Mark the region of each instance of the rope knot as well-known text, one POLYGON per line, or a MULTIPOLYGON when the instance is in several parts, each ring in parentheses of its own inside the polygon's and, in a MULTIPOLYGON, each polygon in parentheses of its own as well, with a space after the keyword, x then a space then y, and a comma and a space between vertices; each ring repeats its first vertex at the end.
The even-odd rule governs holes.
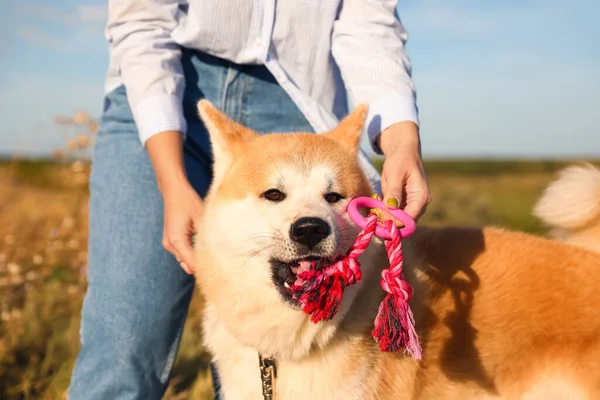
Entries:
POLYGON ((387 270, 382 271, 382 279, 380 283, 382 288, 387 292, 394 295, 401 296, 407 302, 411 300, 413 292, 413 288, 404 280, 402 276, 398 277, 395 277, 390 269, 385 269, 387 270))

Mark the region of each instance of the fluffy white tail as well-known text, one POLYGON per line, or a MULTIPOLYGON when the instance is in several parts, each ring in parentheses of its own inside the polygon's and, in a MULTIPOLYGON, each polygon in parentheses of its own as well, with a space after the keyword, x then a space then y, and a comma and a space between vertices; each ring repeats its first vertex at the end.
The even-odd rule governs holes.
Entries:
POLYGON ((600 252, 600 170, 589 164, 568 166, 560 172, 558 178, 547 187, 534 208, 532 213, 552 229, 551 236, 569 243, 600 252))

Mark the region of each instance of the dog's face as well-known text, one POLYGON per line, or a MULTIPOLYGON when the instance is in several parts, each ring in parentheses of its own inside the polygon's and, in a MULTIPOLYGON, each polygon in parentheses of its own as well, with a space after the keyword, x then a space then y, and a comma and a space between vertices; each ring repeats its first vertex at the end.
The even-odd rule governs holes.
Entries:
MULTIPOLYGON (((348 201, 354 196, 369 195, 371 188, 358 163, 357 157, 361 130, 366 111, 365 107, 360 107, 334 130, 324 135, 302 133, 259 135, 231 121, 204 100, 199 107, 201 115, 210 133, 215 158, 213 183, 206 201, 204 224, 197 240, 200 270, 198 282, 210 304, 232 317, 230 331, 240 330, 240 336, 251 345, 258 345, 249 332, 281 331, 281 336, 291 335, 307 322, 307 316, 295 305, 290 288, 298 279, 297 275, 310 267, 311 262, 326 263, 345 251, 355 238, 358 231, 348 218, 345 211, 348 201)), ((308 327, 313 339, 320 330, 316 327, 308 327)))

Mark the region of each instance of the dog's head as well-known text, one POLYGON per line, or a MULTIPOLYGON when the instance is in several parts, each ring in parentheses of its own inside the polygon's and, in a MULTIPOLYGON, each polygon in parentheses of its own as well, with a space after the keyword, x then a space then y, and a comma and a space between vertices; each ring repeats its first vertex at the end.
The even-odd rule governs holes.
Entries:
POLYGON ((210 134, 214 158, 214 178, 205 203, 205 214, 196 241, 198 256, 198 283, 212 311, 238 340, 267 354, 276 354, 280 357, 299 357, 312 347, 326 342, 353 300, 353 288, 347 289, 337 317, 326 323, 312 324, 293 300, 290 289, 300 272, 307 269, 311 262, 326 263, 345 251, 355 238, 358 230, 348 218, 345 209, 351 197, 370 194, 372 190, 358 163, 359 143, 367 106, 359 106, 333 130, 321 135, 302 133, 260 135, 232 121, 206 101, 200 101, 199 112, 210 134))

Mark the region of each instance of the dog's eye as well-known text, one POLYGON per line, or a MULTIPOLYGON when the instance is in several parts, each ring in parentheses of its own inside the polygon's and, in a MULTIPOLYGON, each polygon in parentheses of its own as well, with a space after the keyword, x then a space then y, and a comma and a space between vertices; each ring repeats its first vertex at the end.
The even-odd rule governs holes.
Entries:
POLYGON ((262 197, 266 199, 267 200, 274 202, 280 202, 284 200, 286 195, 279 190, 275 189, 271 189, 262 194, 262 197))
POLYGON ((327 202, 331 204, 337 203, 338 202, 344 198, 343 196, 338 193, 332 192, 331 193, 327 193, 324 197, 327 202))

